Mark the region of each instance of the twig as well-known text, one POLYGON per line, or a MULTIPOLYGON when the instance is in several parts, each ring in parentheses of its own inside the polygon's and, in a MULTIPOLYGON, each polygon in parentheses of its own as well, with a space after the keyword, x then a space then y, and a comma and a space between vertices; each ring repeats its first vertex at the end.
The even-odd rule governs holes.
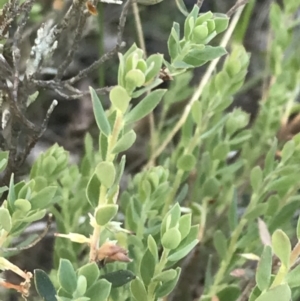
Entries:
POLYGON ((129 8, 129 7, 131 0, 127 0, 127 1, 124 5, 123 9, 120 16, 118 29, 117 40, 117 44, 121 46, 121 45, 123 42, 123 36, 126 20, 129 8))
MULTIPOLYGON (((50 89, 54 91, 60 96, 64 98, 66 100, 71 100, 78 99, 85 96, 90 94, 90 91, 85 91, 83 92, 75 88, 66 82, 69 82, 67 81, 60 82, 56 82, 53 80, 46 81, 40 80, 32 80, 32 81, 37 87, 46 89, 50 89), (75 94, 70 95, 65 93, 60 90, 65 89, 75 94)), ((104 95, 109 93, 114 86, 109 86, 111 87, 106 87, 95 89, 96 93, 100 95, 104 95)))
POLYGON ((81 7, 83 7, 84 6, 86 1, 84 0, 75 0, 71 2, 73 3, 72 4, 69 9, 65 15, 63 19, 58 26, 54 29, 53 34, 53 41, 58 40, 61 34, 68 26, 70 22, 72 15, 80 11, 81 7))
POLYGON ((17 27, 17 29, 14 35, 13 42, 13 46, 12 50, 14 67, 13 91, 12 95, 15 102, 17 102, 18 94, 19 81, 20 81, 19 75, 20 69, 20 60, 21 56, 20 45, 21 44, 24 31, 26 25, 29 18, 30 12, 35 1, 36 0, 28 0, 22 4, 22 10, 24 13, 24 15, 17 27))
POLYGON ((255 281, 253 280, 249 281, 248 283, 243 290, 242 293, 237 301, 247 301, 250 294, 251 289, 255 286, 255 281))
POLYGON ((144 53, 144 56, 147 57, 147 55, 145 41, 142 26, 141 19, 140 17, 138 5, 136 1, 132 1, 133 15, 134 13, 135 23, 136 29, 139 42, 139 44, 144 53))
POLYGON ((112 58, 121 48, 125 46, 125 45, 122 40, 123 40, 123 35, 125 24, 130 2, 132 0, 128 0, 124 5, 122 11, 119 22, 117 38, 117 43, 115 47, 111 50, 105 54, 91 65, 85 69, 81 71, 75 76, 68 80, 64 81, 63 82, 71 85, 82 79, 88 75, 88 73, 89 73, 99 68, 100 64, 101 65, 112 58))
POLYGON ((51 115, 53 111, 58 104, 58 101, 57 100, 53 100, 48 110, 47 111, 46 115, 41 127, 40 136, 43 134, 46 129, 47 126, 51 115))
POLYGON ((25 250, 33 247, 34 246, 44 238, 48 231, 51 225, 52 219, 52 214, 48 214, 48 217, 47 224, 43 232, 32 242, 28 245, 23 247, 18 247, 4 248, 0 248, 0 251, 6 252, 19 251, 25 250))
POLYGON ((249 0, 238 0, 232 8, 230 8, 230 10, 225 14, 229 17, 231 17, 238 9, 240 7, 248 3, 249 0))
POLYGON ((201 8, 204 0, 197 0, 197 1, 196 5, 200 8, 201 8))
MULTIPOLYGON (((74 94, 70 95, 66 94, 58 89, 59 88, 55 88, 54 90, 55 92, 66 100, 71 100, 78 99, 85 96, 90 94, 90 91, 86 91, 79 94, 74 94)), ((107 87, 95 89, 98 95, 104 95, 109 93, 114 86, 110 86, 112 87, 107 87)))
MULTIPOLYGON (((15 117, 28 129, 35 133, 38 133, 39 131, 39 130, 32 122, 27 119, 21 111, 19 107, 15 101, 14 102, 13 95, 11 95, 8 97, 10 106, 10 108, 14 116, 15 117)), ((12 92, 10 93, 12 94, 12 92)))
MULTIPOLYGON (((221 58, 215 58, 210 64, 193 95, 189 102, 186 106, 181 117, 173 128, 169 134, 164 140, 161 145, 151 157, 147 165, 145 166, 146 168, 154 164, 154 160, 158 157, 170 142, 186 121, 187 117, 188 117, 190 112, 193 105, 200 97, 202 93, 204 88, 208 82, 216 66, 220 59, 221 58)), ((234 16, 219 46, 226 47, 231 37, 240 17, 243 10, 243 6, 238 9, 238 11, 234 16)))
POLYGON ((83 29, 87 19, 88 15, 83 13, 81 10, 79 13, 79 20, 78 20, 76 29, 75 34, 72 45, 65 59, 58 69, 57 74, 55 78, 55 80, 60 80, 63 76, 67 68, 70 64, 79 45, 79 42, 82 35, 83 29))
POLYGON ((91 65, 85 69, 80 71, 77 75, 68 80, 62 82, 64 83, 73 84, 84 78, 90 73, 95 70, 99 68, 100 64, 101 65, 112 58, 118 51, 120 47, 119 45, 116 45, 112 50, 104 54, 101 58, 96 61, 91 65))

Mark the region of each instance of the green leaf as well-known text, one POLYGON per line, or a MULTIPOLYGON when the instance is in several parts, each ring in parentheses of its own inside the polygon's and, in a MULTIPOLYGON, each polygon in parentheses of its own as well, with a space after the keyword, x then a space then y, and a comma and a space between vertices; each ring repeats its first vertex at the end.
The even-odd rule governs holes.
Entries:
POLYGON ((252 293, 251 291, 249 298, 249 301, 254 301, 260 296, 261 292, 257 286, 256 286, 252 289, 252 293))
POLYGON ((275 156, 277 149, 277 139, 275 138, 270 149, 267 154, 266 157, 264 164, 264 175, 265 177, 271 173, 274 169, 275 161, 275 156))
POLYGON ((205 271, 205 277, 204 288, 208 288, 211 287, 212 283, 213 283, 212 268, 212 255, 211 253, 208 257, 207 263, 205 271))
POLYGON ((225 236, 221 230, 217 230, 214 234, 213 239, 214 245, 220 258, 222 260, 226 258, 227 254, 227 240, 225 236))
POLYGON ((151 90, 152 90, 157 87, 162 83, 163 83, 163 80, 159 78, 157 78, 147 84, 147 86, 141 88, 134 91, 131 96, 133 98, 137 98, 139 97, 145 93, 151 90))
POLYGON ((43 170, 46 175, 47 176, 52 176, 57 167, 58 166, 57 161, 53 156, 47 156, 47 158, 46 156, 42 162, 42 166, 43 170))
POLYGON ((174 279, 177 275, 177 274, 176 270, 172 269, 168 270, 166 270, 160 273, 154 277, 152 281, 167 282, 168 282, 174 279))
POLYGON ((124 172, 125 165, 126 161, 126 157, 124 154, 121 158, 121 159, 117 168, 116 173, 115 183, 118 183, 118 185, 120 181, 124 172))
POLYGON ((300 265, 298 265, 288 273, 285 279, 290 288, 300 287, 300 265))
POLYGON ((17 199, 14 204, 15 208, 25 213, 27 213, 31 208, 31 204, 28 200, 24 199, 17 199))
POLYGON ((170 228, 174 227, 178 224, 181 214, 180 207, 178 203, 176 203, 168 212, 163 219, 161 226, 161 236, 170 228))
POLYGON ((145 82, 145 76, 143 72, 141 70, 137 69, 133 69, 129 71, 128 72, 125 77, 125 86, 127 91, 131 94, 137 87, 141 87, 145 82))
POLYGON ((154 91, 153 91, 149 94, 136 105, 129 113, 125 115, 125 122, 128 124, 135 122, 141 119, 146 116, 151 112, 152 112, 161 100, 163 96, 166 92, 168 90, 162 89, 158 89, 154 91))
POLYGON ((101 279, 92 285, 87 291, 85 295, 85 296, 90 298, 90 300, 88 301, 106 301, 108 298, 109 297, 112 285, 107 280, 103 279, 101 279))
POLYGON ((214 197, 219 193, 220 187, 220 183, 217 179, 213 177, 206 180, 203 185, 203 196, 210 197, 214 197))
POLYGON ((233 187, 232 198, 232 200, 230 204, 228 218, 229 226, 231 231, 235 231, 233 230, 237 227, 238 221, 238 215, 237 198, 237 191, 235 187, 233 187))
POLYGON ((226 287, 217 293, 217 297, 219 298, 219 301, 226 301, 230 300, 235 301, 233 300, 238 300, 238 298, 241 294, 240 288, 238 286, 234 285, 227 285, 226 287))
POLYGON ((65 259, 60 259, 60 262, 58 270, 58 280, 62 288, 67 292, 71 294, 76 290, 77 284, 77 278, 73 267, 70 261, 65 259))
POLYGON ((192 39, 196 44, 203 42, 204 39, 206 39, 209 33, 207 26, 207 24, 201 24, 203 25, 199 25, 194 28, 192 34, 192 39))
POLYGON ((88 288, 92 286, 96 281, 99 277, 100 273, 99 269, 96 263, 89 263, 85 265, 78 269, 77 274, 78 272, 78 276, 82 275, 85 276, 85 277, 87 281, 87 286, 88 288))
POLYGON ((172 228, 170 229, 169 229, 163 234, 161 242, 163 247, 166 249, 170 250, 175 249, 177 248, 181 241, 181 236, 180 231, 176 228, 172 228))
POLYGON ((225 161, 227 158, 229 151, 230 153, 230 148, 228 142, 224 142, 226 141, 222 142, 221 142, 214 148, 213 153, 213 159, 216 159, 221 161, 225 161))
MULTIPOLYGON (((175 204, 176 202, 180 204, 184 201, 188 194, 189 190, 189 186, 186 182, 185 184, 183 184, 178 193, 175 199, 175 204)), ((168 188, 170 188, 169 186, 168 188)))
POLYGON ((181 216, 179 220, 179 229, 181 236, 181 240, 182 240, 189 234, 191 227, 192 218, 191 214, 186 214, 182 216, 181 216))
POLYGON ((258 204, 251 210, 247 213, 245 214, 244 218, 248 220, 249 221, 253 220, 265 214, 266 210, 267 210, 268 204, 266 203, 262 203, 258 204))
POLYGON ((265 214, 265 215, 270 216, 274 216, 276 213, 279 207, 281 199, 280 198, 277 194, 276 195, 272 195, 268 198, 266 202, 267 204, 267 208, 265 214))
MULTIPOLYGON (((175 31, 176 24, 174 21, 173 27, 171 30, 171 32, 168 39, 168 49, 171 59, 171 61, 174 61, 180 52, 181 48, 180 50, 179 36, 176 30, 175 31)), ((177 24, 179 27, 178 23, 177 24)))
POLYGON ((5 167, 6 168, 8 160, 8 153, 10 152, 6 151, 7 152, 0 151, 0 172, 4 171, 5 167))
POLYGON ((145 296, 147 296, 147 292, 142 281, 138 278, 137 278, 131 282, 130 286, 130 290, 132 294, 136 301, 145 301, 145 296))
POLYGON ((188 15, 188 11, 183 0, 176 0, 176 3, 178 8, 183 15, 186 16, 188 15))
POLYGON ((106 188, 110 188, 113 184, 115 179, 116 173, 114 165, 112 162, 102 161, 96 167, 95 172, 101 184, 103 184, 106 188))
POLYGON ((290 223, 291 218, 295 213, 295 212, 300 206, 300 201, 298 200, 294 201, 292 201, 284 206, 280 208, 276 214, 272 216, 272 218, 269 222, 269 229, 271 233, 277 229, 283 227, 286 223, 290 223))
POLYGON ((168 260, 171 262, 176 262, 183 258, 198 244, 199 240, 195 239, 194 240, 187 244, 182 247, 178 248, 176 251, 169 256, 168 255, 168 260))
POLYGON ((297 225, 297 229, 296 234, 297 232, 297 239, 300 240, 300 215, 298 218, 297 225))
POLYGON ((39 295, 46 301, 57 301, 56 297, 57 293, 55 289, 53 284, 48 276, 43 270, 39 269, 35 269, 34 272, 34 281, 36 289, 39 295))
POLYGON ((117 213, 118 209, 118 205, 114 204, 105 204, 97 209, 95 216, 97 224, 101 226, 104 226, 114 218, 117 213))
POLYGON ((195 25, 196 23, 196 25, 200 25, 209 20, 213 18, 213 13, 210 11, 204 13, 200 13, 199 17, 197 13, 197 17, 195 25))
POLYGON ((151 281, 152 278, 154 274, 156 263, 155 257, 152 255, 151 251, 147 248, 141 260, 139 270, 140 268, 140 274, 144 284, 147 287, 151 281))
POLYGON ((54 199, 54 197, 57 191, 57 187, 55 186, 48 186, 41 190, 36 194, 29 200, 31 204, 31 208, 34 209, 44 209, 48 207, 49 205, 53 203, 54 199))
POLYGON ((226 30, 228 26, 229 22, 229 19, 227 15, 221 14, 215 14, 214 16, 215 30, 217 33, 218 34, 226 30))
POLYGON ((262 291, 263 291, 269 288, 271 278, 272 268, 272 250, 270 246, 265 246, 259 262, 258 265, 256 272, 256 281, 258 288, 262 291))
POLYGON ((103 108, 100 100, 97 95, 96 91, 91 87, 89 87, 93 105, 93 109, 95 117, 96 122, 98 127, 102 133, 106 136, 110 135, 111 133, 111 128, 106 115, 103 108))
POLYGON ((41 219, 45 216, 46 212, 45 208, 44 210, 39 210, 31 211, 26 217, 22 217, 22 222, 32 223, 33 222, 41 219))
POLYGON ((147 241, 147 245, 149 250, 152 254, 156 262, 158 259, 158 250, 157 245, 152 235, 149 235, 147 241))
POLYGON ((191 65, 195 67, 199 67, 203 65, 209 61, 213 60, 226 54, 227 54, 227 52, 224 47, 219 46, 215 47, 211 46, 205 46, 205 48, 203 49, 193 49, 184 57, 183 61, 186 63, 191 65))
POLYGON ((117 270, 119 271, 112 272, 101 276, 100 279, 105 279, 109 282, 111 283, 112 287, 120 287, 128 283, 137 277, 129 270, 117 270))
POLYGON ((129 105, 131 98, 128 94, 127 92, 122 86, 118 85, 119 86, 115 86, 110 92, 110 99, 113 105, 124 114, 126 111, 129 105))
POLYGON ((77 299, 79 299, 84 296, 85 293, 87 289, 87 281, 85 277, 86 276, 80 275, 77 279, 77 286, 76 290, 73 294, 73 297, 77 299))
POLYGON ((189 41, 193 30, 195 25, 195 20, 194 16, 190 15, 185 19, 184 28, 184 37, 186 41, 189 41))
MULTIPOLYGON (((194 134, 194 122, 192 118, 191 114, 189 114, 186 120, 181 129, 181 143, 183 146, 188 145, 194 134)), ((179 165, 183 165, 182 167, 184 168, 184 162, 178 162, 177 163, 177 167, 179 163, 179 165)), ((184 161, 185 159, 185 155, 182 155, 182 157, 180 160, 184 161)), ((192 159, 188 159, 187 161, 192 161, 192 159)), ((193 162, 189 162, 192 163, 193 165, 193 162)))
POLYGON ((155 293, 157 298, 161 298, 168 295, 171 291, 172 292, 176 285, 180 275, 181 269, 182 268, 177 267, 176 269, 177 275, 175 278, 169 281, 165 282, 157 289, 156 293, 155 293))
POLYGON ((271 182, 267 185, 266 185, 265 189, 266 191, 270 191, 274 190, 278 192, 280 195, 280 192, 285 191, 286 191, 292 187, 292 186, 298 182, 297 176, 296 178, 294 174, 290 174, 288 175, 279 177, 278 179, 271 182))
POLYGON ((198 231, 199 225, 193 225, 190 230, 189 234, 182 240, 180 244, 176 250, 170 251, 168 258, 169 261, 177 261, 179 260, 188 254, 198 243, 199 242, 197 238, 198 236, 198 231))
POLYGON ((295 141, 293 140, 288 141, 286 144, 285 144, 281 153, 281 159, 282 157, 281 162, 283 163, 287 162, 290 157, 292 156, 295 150, 295 141))
POLYGON ((163 55, 159 54, 154 54, 150 56, 149 56, 146 61, 147 65, 147 70, 145 74, 146 76, 145 82, 148 83, 149 81, 154 79, 159 73, 161 69, 163 60, 163 55))
POLYGON ((280 260, 283 265, 288 269, 290 264, 291 245, 290 241, 288 237, 283 231, 278 229, 273 233, 272 238, 272 245, 273 251, 280 260))
POLYGON ((288 285, 287 284, 283 284, 278 286, 277 286, 267 291, 262 293, 255 301, 271 301, 278 300, 278 297, 280 297, 280 301, 290 301, 291 299, 291 291, 288 285))
POLYGON ((8 232, 11 230, 12 226, 12 222, 11 217, 9 213, 8 209, 1 207, 0 208, 0 230, 1 228, 8 232))
POLYGON ((262 184, 263 178, 263 174, 261 169, 260 166, 255 166, 251 171, 250 175, 251 185, 254 192, 258 192, 259 189, 263 183, 262 184))
POLYGON ((191 154, 184 154, 178 159, 177 164, 177 168, 186 171, 190 171, 195 167, 196 163, 196 158, 191 154))
POLYGON ((92 207, 96 208, 98 204, 98 202, 100 191, 100 186, 101 184, 96 174, 94 173, 91 177, 87 185, 86 191, 86 195, 89 202, 92 207))
POLYGON ((136 139, 136 134, 134 130, 131 130, 128 132, 119 139, 116 144, 112 151, 113 154, 117 154, 125 151, 131 147, 135 141, 136 139))
POLYGON ((194 102, 191 110, 192 116, 195 123, 199 126, 201 126, 202 122, 202 106, 201 102, 197 100, 197 101, 194 102))
POLYGON ((14 206, 13 205, 16 199, 16 196, 14 184, 14 174, 12 173, 10 178, 9 189, 8 195, 7 198, 8 203, 10 207, 10 208, 14 208, 14 206))
POLYGON ((101 156, 101 157, 103 161, 105 160, 107 155, 108 141, 108 137, 107 137, 102 133, 100 133, 99 138, 99 149, 101 156))

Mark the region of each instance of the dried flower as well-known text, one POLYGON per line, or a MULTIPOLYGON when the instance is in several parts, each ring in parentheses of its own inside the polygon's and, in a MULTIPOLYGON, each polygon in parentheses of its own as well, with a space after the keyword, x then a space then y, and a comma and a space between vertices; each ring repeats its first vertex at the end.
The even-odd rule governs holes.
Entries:
POLYGON ((128 255, 128 251, 121 247, 116 244, 116 241, 106 241, 97 251, 97 260, 100 261, 110 262, 117 261, 125 262, 129 262, 133 261, 126 255, 128 255))
POLYGON ((27 297, 29 296, 30 282, 26 281, 23 282, 19 285, 10 283, 3 280, 0 280, 0 285, 5 288, 9 289, 13 289, 22 294, 23 297, 27 297))
POLYGON ((86 4, 86 6, 90 14, 96 16, 98 15, 98 12, 96 6, 94 5, 89 1, 87 1, 86 4))

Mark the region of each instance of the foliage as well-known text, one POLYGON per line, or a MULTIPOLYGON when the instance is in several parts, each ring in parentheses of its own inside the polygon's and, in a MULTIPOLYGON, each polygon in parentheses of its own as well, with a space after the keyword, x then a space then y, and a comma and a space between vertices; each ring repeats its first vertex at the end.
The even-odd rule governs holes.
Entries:
MULTIPOLYGON (((199 300, 242 300, 241 284, 255 282, 246 293, 250 301, 272 301, 279 297, 283 301, 299 296, 300 286, 299 256, 300 219, 295 223, 294 214, 299 207, 300 134, 288 136, 284 135, 291 113, 295 114, 297 108, 295 100, 299 93, 300 65, 297 45, 293 45, 293 27, 288 32, 282 24, 288 26, 300 3, 294 0, 285 0, 282 8, 273 2, 270 12, 270 22, 274 37, 270 45, 269 63, 270 67, 269 85, 262 98, 258 115, 249 127, 249 115, 240 109, 228 110, 245 81, 250 57, 242 45, 232 45, 228 55, 224 45, 216 46, 209 45, 212 39, 227 29, 230 20, 226 14, 200 13, 197 4, 186 17, 182 32, 179 24, 174 22, 167 42, 170 62, 160 54, 153 54, 146 58, 143 51, 135 43, 124 53, 119 52, 119 64, 117 84, 109 90, 110 107, 105 111, 103 100, 94 88, 89 89, 95 118, 99 133, 96 145, 91 135, 85 134, 84 153, 80 164, 70 164, 68 152, 55 144, 39 157, 32 166, 28 179, 19 182, 11 172, 9 184, 0 188, 5 199, 0 209, 0 269, 13 271, 24 279, 18 286, 0 279, 2 287, 15 289, 27 298, 33 277, 36 290, 41 299, 48 301, 88 300, 143 301, 162 300, 172 293, 199 243, 209 249, 212 241, 211 256, 207 263, 205 284, 199 300), (11 253, 27 247, 10 248, 11 243, 33 222, 42 219, 48 212, 54 216, 57 230, 53 258, 53 269, 50 274, 36 268, 33 273, 23 271, 10 261, 11 253), (153 125, 152 145, 147 166, 131 178, 125 190, 119 189, 126 165, 126 152, 136 141, 135 123, 152 114, 157 106, 161 107, 158 123, 153 125), (181 123, 179 115, 170 120, 168 114, 173 104, 185 101, 195 89, 188 87, 192 70, 227 55, 220 69, 207 79, 199 97, 191 96, 185 121, 181 123), (178 123, 180 134, 170 147, 155 156, 155 150, 169 137, 173 138, 178 123), (160 89, 164 77, 173 80, 169 89, 160 89), (253 271, 252 261, 258 261, 256 271, 253 271), (236 277, 237 271, 242 272, 243 277, 236 277)), ((10 163, 11 150, 0 152, 0 172, 4 171, 10 163)), ((36 44, 36 50, 47 42, 44 40, 36 44)), ((51 42, 56 32, 49 28, 51 42)), ((178 1, 182 11, 187 9, 178 1)), ((40 62, 36 65, 31 61, 38 71, 40 62)), ((118 41, 118 51, 123 43, 118 41)))

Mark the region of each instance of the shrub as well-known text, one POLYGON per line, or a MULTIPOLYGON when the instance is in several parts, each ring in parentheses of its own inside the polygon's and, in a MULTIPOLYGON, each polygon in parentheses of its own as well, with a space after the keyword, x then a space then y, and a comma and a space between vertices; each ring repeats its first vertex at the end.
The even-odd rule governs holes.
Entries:
POLYGON ((1 192, 4 200, 0 209, 0 270, 12 270, 23 279, 19 285, 0 279, 2 287, 15 289, 26 298, 33 280, 38 295, 46 301, 89 300, 142 301, 167 300, 179 281, 187 272, 187 265, 192 262, 199 246, 209 252, 205 270, 205 283, 199 300, 225 301, 232 300, 271 301, 276 300, 289 301, 298 297, 300 284, 299 257, 300 222, 294 218, 299 206, 299 183, 300 136, 289 129, 299 118, 296 100, 299 93, 300 65, 297 45, 293 44, 294 27, 299 20, 291 21, 300 4, 297 0, 285 0, 282 7, 275 3, 271 4, 270 21, 273 37, 269 45, 267 87, 263 94, 258 115, 250 127, 248 114, 240 109, 227 110, 233 102, 235 95, 244 87, 250 56, 241 44, 233 44, 228 55, 225 48, 241 14, 245 1, 238 2, 227 14, 199 13, 200 2, 188 13, 182 2, 178 1, 179 8, 186 16, 183 28, 175 21, 167 41, 170 60, 159 54, 152 54, 147 59, 143 50, 134 44, 124 53, 119 52, 123 47, 122 36, 130 1, 124 4, 120 19, 117 46, 91 66, 70 79, 62 80, 64 72, 75 54, 71 49, 52 81, 41 80, 41 67, 53 53, 59 38, 71 16, 79 16, 74 40, 79 41, 87 15, 96 9, 90 1, 85 12, 85 1, 74 1, 60 24, 46 23, 39 30, 23 75, 19 69, 21 37, 34 1, 28 0, 19 5, 10 0, 4 5, 0 22, 1 38, 5 41, 7 29, 13 17, 19 17, 12 47, 12 66, 0 55, 1 88, 3 93, 2 125, 6 133, 6 146, 0 154, 0 167, 3 174, 1 192), (68 152, 56 144, 51 147, 35 161, 26 180, 15 180, 14 173, 24 161, 30 150, 45 130, 50 115, 57 103, 53 102, 41 127, 34 126, 25 116, 26 108, 35 99, 34 95, 41 88, 50 88, 63 95, 63 91, 76 92, 78 97, 86 94, 75 91, 72 85, 119 51, 118 83, 112 88, 89 89, 99 133, 96 145, 91 135, 87 133, 84 140, 84 154, 79 164, 70 164, 68 152), (150 115, 158 105, 162 108, 156 125, 152 119, 149 158, 144 169, 133 175, 125 189, 120 188, 126 164, 126 152, 136 141, 135 123, 150 115), (14 252, 26 249, 37 243, 48 230, 53 215, 57 230, 53 258, 53 270, 49 274, 39 268, 29 273, 22 270, 9 259, 14 252), (15 237, 19 237, 30 224, 43 218, 47 213, 49 221, 42 236, 15 247, 10 246, 15 237), (193 69, 209 64, 199 85, 193 89, 188 86, 193 69), (181 115, 170 119, 168 114, 173 104, 189 99, 181 115), (100 94, 109 92, 110 107, 105 111, 100 94), (226 31, 219 46, 208 45, 212 39, 226 31), (21 146, 18 138, 23 132, 26 142, 21 154, 16 151, 21 146), (159 87, 164 80, 173 80, 168 90, 159 87), (221 68, 213 74, 219 59, 225 57, 221 68), (290 121, 291 114, 297 115, 290 121), (254 272, 253 261, 257 266, 254 272))

